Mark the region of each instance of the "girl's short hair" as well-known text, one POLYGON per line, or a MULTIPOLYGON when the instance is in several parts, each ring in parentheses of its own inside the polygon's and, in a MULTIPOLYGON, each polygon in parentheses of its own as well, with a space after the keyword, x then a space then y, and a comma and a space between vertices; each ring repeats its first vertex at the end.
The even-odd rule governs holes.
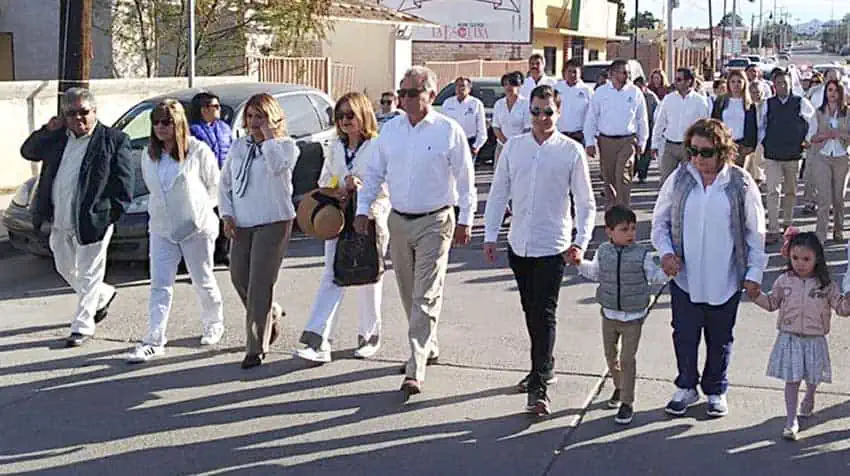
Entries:
POLYGON ((246 104, 243 115, 242 127, 247 130, 249 128, 247 111, 250 107, 266 116, 270 125, 276 131, 276 137, 282 137, 287 135, 286 118, 284 113, 277 100, 267 93, 260 93, 250 97, 246 104))
POLYGON ((181 103, 174 99, 165 99, 158 104, 152 111, 150 116, 151 120, 151 127, 149 139, 148 154, 151 160, 155 161, 159 160, 165 148, 165 144, 157 138, 154 132, 154 124, 163 119, 169 119, 173 125, 174 129, 174 140, 176 144, 173 153, 173 158, 179 162, 184 161, 188 153, 189 139, 189 126, 184 109, 181 103))
POLYGON ((336 103, 334 110, 334 118, 338 137, 346 137, 339 124, 338 116, 344 105, 347 105, 360 123, 362 128, 361 133, 363 139, 371 139, 377 136, 377 123, 374 111, 370 102, 366 96, 358 92, 349 92, 341 97, 336 103))

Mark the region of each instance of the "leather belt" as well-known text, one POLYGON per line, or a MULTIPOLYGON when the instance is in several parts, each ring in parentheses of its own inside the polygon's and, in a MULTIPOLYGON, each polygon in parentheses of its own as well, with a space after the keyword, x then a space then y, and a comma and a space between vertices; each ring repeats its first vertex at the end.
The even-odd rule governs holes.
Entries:
POLYGON ((673 141, 665 139, 667 143, 674 145, 683 145, 684 142, 682 141, 673 141))
POLYGON ((629 138, 633 138, 637 135, 633 134, 623 135, 613 135, 601 134, 600 132, 599 136, 604 138, 611 139, 617 139, 617 140, 629 138))
POLYGON ((434 215, 444 211, 451 207, 447 205, 435 210, 423 213, 407 213, 401 212, 395 209, 392 209, 392 212, 408 220, 412 220, 422 218, 428 216, 434 215))

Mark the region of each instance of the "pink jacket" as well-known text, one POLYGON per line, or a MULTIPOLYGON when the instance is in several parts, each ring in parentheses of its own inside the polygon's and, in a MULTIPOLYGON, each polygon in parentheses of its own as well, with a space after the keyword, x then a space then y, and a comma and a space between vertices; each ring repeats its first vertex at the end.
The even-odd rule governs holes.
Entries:
POLYGON ((754 302, 765 310, 773 312, 779 310, 777 325, 779 331, 801 335, 812 336, 827 335, 830 330, 831 310, 834 309, 839 316, 850 316, 850 297, 842 296, 838 286, 834 281, 821 290, 817 277, 801 278, 792 272, 786 272, 777 278, 769 295, 762 293, 754 302))

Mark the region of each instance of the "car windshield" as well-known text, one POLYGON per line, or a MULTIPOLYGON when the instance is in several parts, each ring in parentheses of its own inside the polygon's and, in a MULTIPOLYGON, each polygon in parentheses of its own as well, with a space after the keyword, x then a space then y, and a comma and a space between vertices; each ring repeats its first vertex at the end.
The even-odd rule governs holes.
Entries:
MULTIPOLYGON (((473 85, 471 95, 481 100, 485 107, 489 109, 493 108, 496 101, 504 96, 504 89, 498 81, 492 80, 487 81, 473 81, 473 85)), ((450 97, 455 96, 455 85, 453 83, 444 87, 437 96, 434 102, 434 106, 442 106, 443 102, 450 97)))
POLYGON ((749 65, 749 60, 745 59, 733 59, 733 60, 728 61, 727 66, 732 67, 745 67, 749 65))

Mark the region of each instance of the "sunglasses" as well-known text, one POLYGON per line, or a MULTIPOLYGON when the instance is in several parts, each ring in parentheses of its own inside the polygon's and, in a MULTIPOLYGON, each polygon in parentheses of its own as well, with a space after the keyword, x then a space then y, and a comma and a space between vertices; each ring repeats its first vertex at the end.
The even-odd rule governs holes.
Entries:
POLYGON ((549 117, 551 117, 555 114, 555 110, 549 107, 544 108, 542 109, 538 107, 532 107, 530 110, 531 115, 535 117, 542 115, 549 117))
POLYGON ((351 120, 353 120, 356 116, 354 115, 356 114, 351 111, 343 112, 345 111, 340 111, 335 114, 336 121, 340 121, 344 119, 351 120))
POLYGON ((202 107, 207 108, 209 108, 218 110, 221 109, 221 105, 219 104, 207 104, 202 107))
POLYGON ((706 158, 706 159, 715 157, 719 152, 717 148, 704 148, 700 149, 690 146, 685 149, 689 157, 697 157, 706 158))
POLYGON ((392 104, 392 100, 381 100, 380 103, 382 105, 390 105, 392 104))
POLYGON ((174 121, 170 118, 161 118, 163 119, 152 120, 152 125, 154 126, 161 125, 166 127, 174 124, 174 121))
POLYGON ((76 109, 66 110, 63 114, 67 117, 88 116, 92 111, 92 109, 88 109, 82 108, 80 109, 76 109))
POLYGON ((425 92, 425 88, 402 88, 397 91, 397 95, 401 98, 408 97, 418 97, 421 93, 425 92))

